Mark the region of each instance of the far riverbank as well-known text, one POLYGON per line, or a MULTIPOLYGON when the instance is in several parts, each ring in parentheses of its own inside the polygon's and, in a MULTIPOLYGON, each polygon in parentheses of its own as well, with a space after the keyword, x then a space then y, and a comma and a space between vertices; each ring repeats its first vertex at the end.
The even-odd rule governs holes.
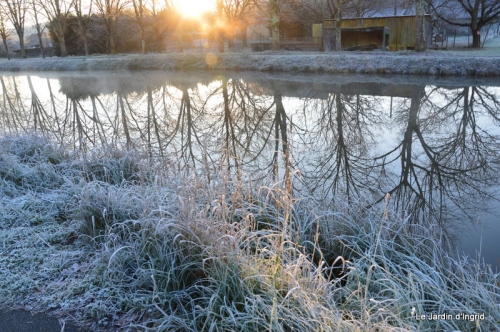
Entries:
POLYGON ((413 51, 395 52, 338 52, 334 53, 312 52, 267 52, 253 53, 249 52, 237 53, 186 53, 105 55, 60 58, 56 57, 42 59, 38 58, 4 60, 0 60, 0 71, 14 72, 21 71, 83 71, 122 70, 198 70, 203 69, 259 71, 346 74, 392 74, 415 75, 458 76, 486 77, 491 76, 500 76, 500 53, 480 50, 454 51, 429 51, 418 53, 413 51))

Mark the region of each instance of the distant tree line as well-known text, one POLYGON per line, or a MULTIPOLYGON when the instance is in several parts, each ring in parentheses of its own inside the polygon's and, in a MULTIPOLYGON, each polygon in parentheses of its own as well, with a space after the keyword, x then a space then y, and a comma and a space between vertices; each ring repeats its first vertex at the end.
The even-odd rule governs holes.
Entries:
POLYGON ((214 6, 212 11, 197 19, 183 17, 175 0, 0 0, 0 36, 5 49, 9 55, 8 39, 12 30, 17 34, 21 57, 26 57, 24 41, 26 25, 35 26, 43 55, 42 34, 48 31, 58 55, 63 56, 80 54, 128 52, 133 51, 147 52, 164 50, 166 37, 175 38, 181 51, 185 33, 205 31, 212 40, 218 42, 220 52, 224 51, 226 40, 230 49, 236 37, 241 39, 244 47, 247 42, 246 30, 249 25, 258 23, 268 26, 273 42, 273 47, 278 50, 281 32, 286 27, 294 26, 306 33, 310 32, 312 23, 319 23, 326 19, 341 19, 347 17, 362 17, 380 13, 382 9, 387 13, 394 5, 394 15, 397 8, 408 7, 416 8, 414 13, 423 17, 424 11, 447 23, 470 28, 473 38, 473 47, 480 47, 480 32, 482 27, 497 20, 500 13, 500 0, 300 0, 213 0, 214 6))

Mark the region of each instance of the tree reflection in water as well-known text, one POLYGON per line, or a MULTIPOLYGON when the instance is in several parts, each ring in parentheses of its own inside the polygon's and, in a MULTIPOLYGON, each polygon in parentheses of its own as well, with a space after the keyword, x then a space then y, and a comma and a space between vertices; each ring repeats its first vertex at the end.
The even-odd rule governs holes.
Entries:
POLYGON ((373 130, 383 122, 384 115, 377 111, 380 105, 372 96, 341 94, 339 87, 333 87, 334 91, 324 99, 306 99, 304 104, 305 116, 310 121, 306 120, 307 128, 304 139, 310 147, 310 153, 313 158, 305 156, 300 168, 304 170, 305 185, 314 193, 318 192, 323 199, 331 199, 333 204, 338 199, 351 201, 360 197, 361 192, 368 190, 373 190, 375 180, 372 175, 371 161, 369 159, 369 148, 373 143, 373 130))
MULTIPOLYGON (((397 170, 395 163, 399 164, 399 180, 386 188, 386 192, 391 194, 396 206, 396 211, 402 211, 409 216, 412 222, 441 223, 457 217, 457 210, 473 218, 473 211, 477 212, 477 204, 490 197, 488 189, 498 181, 496 174, 498 167, 499 143, 497 134, 482 127, 477 120, 482 117, 482 122, 487 122, 489 118, 494 121, 499 107, 496 97, 485 88, 469 87, 450 89, 432 87, 427 89, 423 85, 419 91, 415 90, 409 101, 405 100, 396 114, 395 125, 401 128, 403 134, 399 144, 393 149, 375 157, 378 163, 377 168, 397 170)), ((381 172, 388 183, 393 181, 389 173, 381 172)), ((384 198, 381 192, 379 202, 384 198)))
POLYGON ((378 204, 389 192, 394 212, 407 217, 410 222, 443 225, 460 213, 474 218, 479 203, 491 197, 490 188, 498 184, 499 146, 498 130, 500 106, 497 87, 447 85, 440 86, 365 82, 331 83, 331 77, 319 82, 307 77, 290 81, 269 75, 265 77, 239 75, 217 76, 207 73, 203 76, 170 74, 136 73, 98 76, 66 75, 59 78, 26 76, 0 77, 2 91, 0 104, 1 132, 6 133, 38 131, 52 135, 60 141, 82 149, 108 144, 147 150, 150 157, 163 156, 175 159, 180 168, 191 167, 208 173, 223 170, 241 180, 271 175, 276 179, 284 179, 289 187, 294 169, 301 173, 301 181, 294 181, 294 189, 313 195, 327 204, 358 201, 368 206, 378 204), (55 81, 59 79, 60 91, 54 92, 55 81))

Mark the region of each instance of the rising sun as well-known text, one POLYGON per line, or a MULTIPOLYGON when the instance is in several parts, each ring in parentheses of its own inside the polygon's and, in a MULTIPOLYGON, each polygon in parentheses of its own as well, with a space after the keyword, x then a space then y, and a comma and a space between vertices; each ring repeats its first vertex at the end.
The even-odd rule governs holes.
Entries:
POLYGON ((213 10, 215 5, 213 0, 176 0, 175 3, 177 8, 183 15, 188 17, 195 18, 200 17, 204 13, 213 10))

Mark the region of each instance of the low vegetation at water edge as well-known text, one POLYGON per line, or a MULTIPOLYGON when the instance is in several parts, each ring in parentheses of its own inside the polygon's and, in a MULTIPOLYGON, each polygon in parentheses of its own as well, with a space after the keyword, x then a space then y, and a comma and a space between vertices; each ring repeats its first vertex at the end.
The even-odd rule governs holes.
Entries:
POLYGON ((438 228, 413 225, 393 214, 345 204, 333 211, 312 198, 289 192, 283 182, 267 180, 240 182, 225 171, 208 165, 201 172, 180 168, 173 160, 152 158, 140 152, 104 147, 90 151, 70 150, 43 137, 9 136, 0 139, 0 300, 6 306, 61 313, 93 326, 94 330, 143 331, 491 331, 500 330, 500 276, 489 268, 467 258, 455 259, 447 253, 438 228))

